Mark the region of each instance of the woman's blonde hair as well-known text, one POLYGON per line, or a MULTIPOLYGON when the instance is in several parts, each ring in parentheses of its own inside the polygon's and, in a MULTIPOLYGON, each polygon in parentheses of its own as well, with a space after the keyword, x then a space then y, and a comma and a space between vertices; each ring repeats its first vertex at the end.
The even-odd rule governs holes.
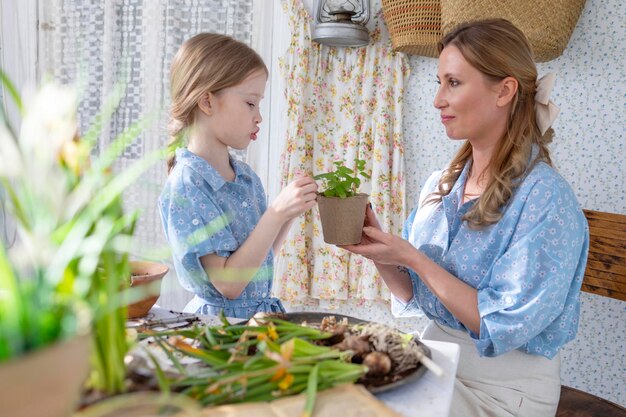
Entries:
POLYGON ((207 93, 216 93, 223 89, 237 85, 245 79, 251 72, 262 70, 267 75, 268 71, 261 57, 252 49, 243 43, 225 35, 210 33, 201 33, 185 41, 176 54, 171 65, 170 76, 171 105, 168 132, 170 136, 167 165, 169 173, 175 164, 175 149, 184 145, 186 131, 193 124, 195 111, 199 100, 207 93))
MULTIPOLYGON (((517 179, 521 178, 532 164, 540 160, 552 165, 547 145, 552 139, 552 128, 542 136, 535 120, 535 100, 537 73, 530 44, 524 34, 509 21, 502 19, 490 19, 461 24, 451 32, 442 38, 439 44, 439 51, 450 45, 457 47, 466 60, 489 79, 497 82, 507 77, 512 77, 518 81, 518 90, 513 100, 506 133, 499 142, 489 164, 488 171, 484 173, 488 179, 486 187, 476 203, 463 217, 471 227, 480 228, 497 222, 502 216, 501 209, 510 199, 517 179), (537 145, 539 150, 537 158, 530 162, 532 145, 537 145)), ((466 141, 461 147, 441 177, 437 190, 431 194, 429 202, 436 202, 449 193, 467 162, 472 159, 472 146, 466 141)))

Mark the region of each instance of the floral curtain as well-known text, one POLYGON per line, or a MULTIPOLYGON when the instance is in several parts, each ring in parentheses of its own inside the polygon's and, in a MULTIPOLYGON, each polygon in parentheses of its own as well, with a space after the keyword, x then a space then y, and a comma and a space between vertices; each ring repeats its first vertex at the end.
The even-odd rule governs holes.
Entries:
MULTIPOLYGON (((288 104, 288 118, 285 148, 281 160, 281 179, 282 187, 302 174, 313 175, 330 170, 334 161, 345 159, 353 168, 355 158, 367 160, 367 168, 371 173, 371 181, 362 185, 360 191, 370 194, 370 201, 384 229, 394 233, 400 233, 405 216, 402 121, 403 91, 410 72, 408 61, 404 55, 393 53, 381 11, 373 14, 370 31, 370 45, 362 48, 339 48, 324 46, 311 41, 310 31, 311 17, 300 0, 283 0, 282 4, 290 18, 291 40, 289 48, 280 63, 286 82, 285 94, 288 104)), ((275 291, 280 298, 293 305, 310 305, 318 300, 389 300, 389 292, 370 261, 323 242, 318 211, 317 207, 304 216, 297 218, 284 245, 276 264, 275 291)))

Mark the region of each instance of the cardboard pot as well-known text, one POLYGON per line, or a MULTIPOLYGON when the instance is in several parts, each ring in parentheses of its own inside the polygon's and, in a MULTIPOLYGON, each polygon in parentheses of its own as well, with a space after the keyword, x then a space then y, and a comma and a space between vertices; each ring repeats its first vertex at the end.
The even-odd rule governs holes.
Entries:
POLYGON ((359 244, 361 240, 362 232, 368 200, 368 195, 361 193, 355 196, 346 198, 332 197, 326 197, 322 195, 318 195, 318 204, 322 226, 324 241, 329 244, 340 245, 359 244))

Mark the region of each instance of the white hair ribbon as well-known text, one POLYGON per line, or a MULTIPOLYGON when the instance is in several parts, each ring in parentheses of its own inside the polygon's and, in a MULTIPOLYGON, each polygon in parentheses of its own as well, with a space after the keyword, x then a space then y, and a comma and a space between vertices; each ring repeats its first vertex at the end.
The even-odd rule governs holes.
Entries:
POLYGON ((556 77, 555 73, 548 73, 537 80, 536 85, 535 104, 536 122, 542 135, 548 130, 558 115, 560 110, 550 99, 550 95, 555 82, 556 77))

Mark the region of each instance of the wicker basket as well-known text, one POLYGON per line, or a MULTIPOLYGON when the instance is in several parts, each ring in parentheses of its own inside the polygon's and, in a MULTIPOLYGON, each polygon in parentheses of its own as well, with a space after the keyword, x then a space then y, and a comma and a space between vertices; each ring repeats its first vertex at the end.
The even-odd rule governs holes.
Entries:
POLYGON ((543 62, 551 60, 561 55, 567 44, 585 4, 585 0, 470 0, 441 0, 441 8, 442 30, 444 34, 452 30, 460 23, 489 18, 504 18, 510 21, 523 31, 529 40, 534 52, 536 62, 543 62))
POLYGON ((442 35, 441 26, 441 1, 409 0, 382 0, 384 18, 392 40, 393 50, 404 53, 434 57, 438 56, 437 44, 442 35))

